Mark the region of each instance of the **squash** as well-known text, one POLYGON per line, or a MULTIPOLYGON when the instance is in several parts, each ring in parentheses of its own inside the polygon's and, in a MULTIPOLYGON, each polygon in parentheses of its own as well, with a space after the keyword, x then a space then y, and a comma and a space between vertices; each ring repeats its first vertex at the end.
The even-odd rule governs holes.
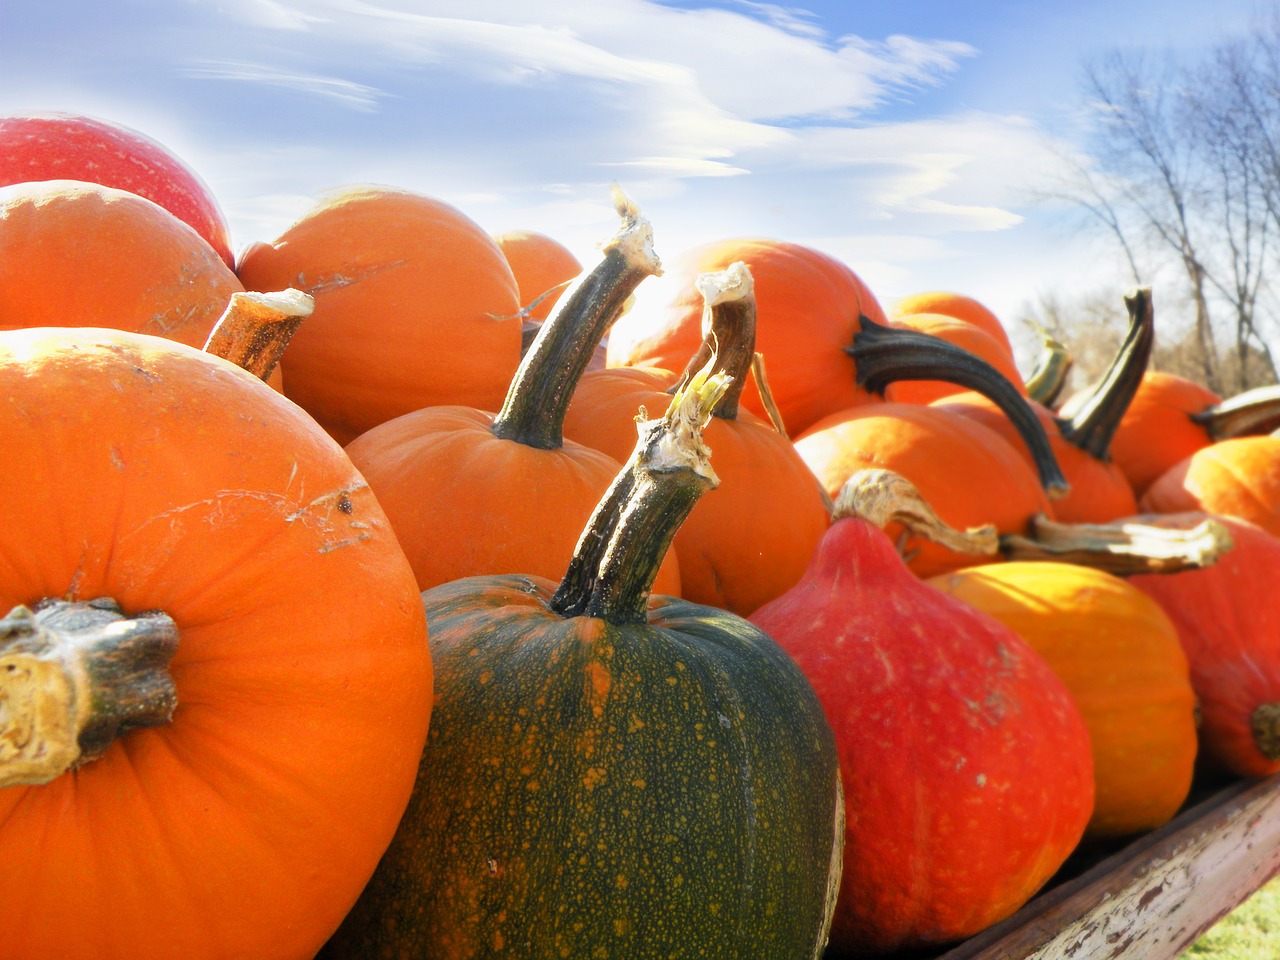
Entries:
MULTIPOLYGON (((0 303, 0 330, 46 326, 96 326, 154 335, 201 348, 235 292, 244 290, 234 273, 192 228, 152 201, 123 190, 80 181, 52 180, 0 186, 0 287, 5 293, 0 303)), ((269 289, 280 290, 292 285, 286 281, 269 289)))
POLYGON ((519 297, 526 321, 541 322, 547 318, 567 285, 582 272, 582 264, 570 250, 558 241, 544 233, 525 230, 512 230, 493 235, 494 239, 511 269, 519 291, 519 297))
POLYGON ((1200 449, 1159 476, 1147 489, 1139 501, 1140 511, 1159 514, 1201 512, 1238 517, 1263 528, 1273 535, 1280 536, 1280 433, 1267 435, 1235 437, 1218 441, 1200 449))
POLYGON ((1040 561, 1011 561, 971 567, 929 579, 928 584, 998 619, 1026 640, 1050 665, 1074 697, 1088 727, 1092 745, 1096 790, 1095 809, 1084 835, 1091 840, 1127 837, 1164 825, 1179 809, 1189 793, 1197 752, 1196 703, 1187 660, 1172 622, 1153 600, 1118 576, 1077 564, 1040 561))
POLYGON ((593 516, 563 583, 521 576, 467 578, 423 592, 437 675, 437 704, 413 799, 390 848, 357 905, 321 955, 325 960, 444 959, 511 954, 527 958, 700 956, 722 960, 817 960, 823 949, 840 873, 843 808, 832 733, 814 693, 793 663, 764 633, 725 611, 648 593, 660 559, 679 523, 714 479, 699 434, 724 380, 695 378, 673 400, 665 417, 645 423, 635 453, 593 516))
MULTIPOLYGON (((679 371, 701 345, 703 302, 694 285, 699 274, 724 270, 737 260, 743 262, 753 275, 758 306, 757 347, 767 363, 772 394, 788 434, 794 437, 824 415, 879 399, 855 381, 855 363, 845 352, 859 328, 860 316, 883 323, 885 314, 871 291, 847 265, 817 250, 798 244, 763 238, 736 238, 709 243, 681 253, 656 283, 637 295, 635 306, 612 327, 607 343, 608 366, 647 366, 679 371)), ((758 417, 769 415, 757 387, 749 383, 743 390, 741 404, 758 417)))
POLYGON ((889 319, 893 320, 916 314, 938 314, 954 318, 975 326, 996 340, 1009 355, 1013 356, 1013 348, 1007 331, 997 316, 987 307, 975 298, 957 292, 933 290, 921 292, 899 298, 892 306, 889 319))
POLYGON ((739 261, 725 270, 701 275, 696 283, 706 301, 707 327, 702 348, 690 361, 683 375, 651 368, 611 368, 585 374, 574 393, 564 420, 567 435, 625 462, 635 442, 635 416, 638 409, 662 410, 683 378, 698 370, 714 350, 719 368, 733 379, 704 431, 704 438, 716 455, 716 472, 720 479, 715 495, 703 498, 677 532, 673 547, 679 562, 681 597, 745 616, 792 585, 799 578, 829 522, 828 507, 822 489, 787 437, 739 406, 741 391, 750 378, 755 339, 756 308, 750 271, 739 261))
MULTIPOLYGON (((621 463, 599 451, 564 438, 562 425, 567 405, 595 347, 635 286, 661 268, 652 248, 652 227, 627 200, 618 196, 620 224, 616 235, 603 245, 601 258, 561 299, 518 368, 499 412, 456 405, 427 406, 373 427, 345 447, 385 510, 423 590, 463 577, 504 573, 527 573, 558 581, 564 574, 579 534, 621 463)), ((672 553, 662 573, 661 590, 676 595, 681 591, 677 557, 672 553)))
POLYGON ((369 487, 337 445, 299 408, 230 361, 155 337, 114 330, 42 328, 0 332, 0 423, 7 459, 0 485, 7 511, 0 546, 0 661, 0 841, 5 851, 0 956, 101 960, 145 957, 149 960, 307 960, 351 907, 391 838, 409 796, 431 712, 431 669, 423 615, 410 567, 369 487))
POLYGON ((519 363, 521 343, 520 303, 515 279, 497 244, 476 223, 451 204, 410 191, 378 186, 347 187, 326 197, 271 243, 252 243, 240 256, 237 272, 246 289, 265 292, 297 287, 315 298, 315 312, 288 348, 286 394, 310 414, 343 445, 378 424, 428 405, 456 404, 496 410, 519 363))
POLYGON ((1274 588, 1275 573, 1280 567, 1280 539, 1256 526, 1237 518, 1190 513, 1139 517, 1140 521, 1162 528, 1185 530, 1210 518, 1225 527, 1232 544, 1211 566, 1169 574, 1146 574, 1130 577, 1129 582, 1157 602, 1174 624, 1190 665, 1191 681, 1199 704, 1201 754, 1208 763, 1238 776, 1263 777, 1280 771, 1280 596, 1274 588))
POLYGON ((962 539, 944 527, 910 484, 890 472, 870 470, 852 476, 837 498, 835 517, 801 582, 750 617, 791 655, 811 682, 834 726, 848 810, 843 876, 832 933, 832 950, 844 956, 922 949, 970 936, 1013 913, 1045 883, 1077 845, 1092 811, 1093 777, 1087 730, 1071 696, 1043 660, 1008 627, 922 584, 907 570, 882 526, 904 522, 916 537, 937 537, 963 550, 996 547, 991 527, 962 539))

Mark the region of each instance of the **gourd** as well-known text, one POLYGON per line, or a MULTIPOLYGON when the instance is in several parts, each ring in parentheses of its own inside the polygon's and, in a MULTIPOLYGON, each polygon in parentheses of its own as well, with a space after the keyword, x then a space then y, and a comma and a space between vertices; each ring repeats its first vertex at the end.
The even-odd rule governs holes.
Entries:
POLYGON ((1142 512, 1157 513, 1203 512, 1237 517, 1263 528, 1273 535, 1280 536, 1280 434, 1234 437, 1218 441, 1200 449, 1159 476, 1147 489, 1138 502, 1142 512))
POLYGON ((494 240, 503 254, 517 282, 520 300, 526 321, 540 322, 546 319, 567 285, 582 272, 582 264, 570 250, 554 238, 541 232, 524 230, 511 230, 493 235, 494 240))
POLYGON ((995 339, 1009 355, 1013 356, 1013 348, 1007 331, 1001 321, 989 308, 973 297, 951 291, 931 290, 902 297, 893 304, 889 316, 892 320, 916 314, 938 314, 955 318, 977 327, 995 339))
MULTIPOLYGON (((887 323, 891 328, 912 330, 938 337, 983 359, 1002 374, 1020 394, 1026 393, 1013 353, 1000 341, 975 324, 941 314, 931 313, 919 313, 896 317, 887 323)), ((885 398, 892 402, 917 403, 930 403, 964 390, 963 386, 939 380, 908 380, 890 383, 885 391, 885 398)))
POLYGON ((294 286, 315 297, 315 311, 288 350, 286 392, 343 445, 381 422, 429 405, 458 404, 496 410, 519 363, 521 344, 520 304, 515 280, 497 244, 470 218, 451 204, 410 191, 380 186, 345 187, 324 198, 271 243, 252 243, 240 256, 237 272, 246 289, 265 292, 294 286))
POLYGON ((307 960, 349 910, 387 845, 408 799, 431 711, 431 669, 423 615, 411 571, 378 503, 345 454, 303 411, 235 364, 182 344, 119 330, 41 328, 0 332, 0 434, 6 441, 6 468, 0 478, 7 518, 0 539, 0 664, 0 843, 5 851, 0 956, 11 958, 194 960, 307 960))
POLYGON ((792 656, 813 685, 834 727, 848 809, 843 877, 832 933, 832 949, 844 956, 916 950, 969 936, 1013 913, 1043 885, 1076 846, 1093 809, 1093 777, 1087 730, 1073 699, 1045 662, 1007 626, 917 581, 882 529, 891 519, 921 537, 937 537, 965 550, 995 550, 995 533, 989 526, 962 539, 940 522, 910 483, 887 471, 868 470, 852 476, 837 498, 835 518, 800 582, 750 617, 792 656))
POLYGON ((492 957, 514 954, 527 958, 699 956, 727 960, 818 958, 824 947, 838 878, 843 811, 834 742, 820 705, 798 669, 764 633, 725 611, 648 593, 660 559, 680 521, 715 478, 699 436, 724 380, 697 377, 673 399, 664 418, 643 423, 635 454, 599 504, 562 584, 523 575, 456 580, 423 593, 437 675, 437 704, 415 791, 399 831, 360 901, 322 954, 325 960, 492 957))

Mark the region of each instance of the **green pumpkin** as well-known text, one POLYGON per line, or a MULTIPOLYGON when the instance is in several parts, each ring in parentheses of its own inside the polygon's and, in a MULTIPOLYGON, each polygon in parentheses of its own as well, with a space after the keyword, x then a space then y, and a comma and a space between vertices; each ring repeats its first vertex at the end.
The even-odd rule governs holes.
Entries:
MULTIPOLYGON (((842 858, 843 806, 833 736, 814 693, 799 669, 768 636, 745 620, 720 609, 648 595, 649 584, 678 524, 713 478, 695 430, 695 467, 670 464, 673 435, 686 447, 692 438, 677 422, 691 391, 683 391, 664 419, 647 423, 648 433, 589 525, 563 584, 521 576, 468 578, 423 593, 436 678, 436 705, 414 795, 397 836, 363 896, 323 955, 332 958, 626 958, 708 957, 728 960, 817 958, 825 947, 842 858)), ((707 411, 715 404, 704 385, 694 385, 707 411)))

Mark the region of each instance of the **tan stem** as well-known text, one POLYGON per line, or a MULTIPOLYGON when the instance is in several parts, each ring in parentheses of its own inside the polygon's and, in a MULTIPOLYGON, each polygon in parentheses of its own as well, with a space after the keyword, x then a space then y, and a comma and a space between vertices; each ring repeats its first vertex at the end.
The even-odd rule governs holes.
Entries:
POLYGON ((1208 518, 1188 530, 1124 521, 1107 524, 1072 524, 1057 522, 1041 516, 1033 520, 1031 536, 1005 535, 1001 537, 1001 553, 1009 560, 1044 560, 1074 563, 1122 576, 1152 573, 1169 573, 1211 566, 1234 543, 1228 530, 1220 521, 1208 518))
POLYGON ((1042 349, 1034 370, 1024 383, 1030 399, 1048 408, 1053 408, 1066 385, 1069 374, 1074 364, 1074 360, 1068 348, 1037 323, 1030 321, 1041 335, 1042 349))
POLYGON ((763 353, 756 352, 753 356, 751 370, 764 409, 775 430, 783 436, 789 437, 780 410, 777 405, 768 382, 767 373, 763 353))
POLYGON ((176 689, 167 667, 177 648, 178 632, 171 618, 154 611, 126 618, 114 601, 101 599, 87 602, 44 601, 34 609, 19 605, 0 621, 0 787, 43 784, 101 755, 117 737, 130 729, 169 722, 177 703, 176 689))
POLYGON ((990 524, 961 531, 950 526, 940 519, 914 485, 904 477, 892 471, 875 469, 857 471, 843 485, 837 495, 832 512, 833 521, 849 517, 860 518, 882 529, 895 522, 901 524, 911 534, 923 537, 956 552, 980 555, 994 555, 999 547, 996 527, 990 524))
POLYGON ((302 321, 314 311, 314 299, 301 290, 291 288, 270 293, 238 292, 233 294, 226 310, 204 344, 204 351, 232 362, 265 381, 271 376, 302 321))

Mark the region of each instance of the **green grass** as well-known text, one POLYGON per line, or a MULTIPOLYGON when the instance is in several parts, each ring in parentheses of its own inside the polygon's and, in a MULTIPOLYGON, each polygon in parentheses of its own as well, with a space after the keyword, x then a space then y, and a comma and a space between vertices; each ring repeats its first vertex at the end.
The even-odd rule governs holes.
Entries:
POLYGON ((1259 889, 1247 900, 1197 940, 1182 956, 1189 960, 1278 960, 1280 956, 1280 876, 1259 889))

